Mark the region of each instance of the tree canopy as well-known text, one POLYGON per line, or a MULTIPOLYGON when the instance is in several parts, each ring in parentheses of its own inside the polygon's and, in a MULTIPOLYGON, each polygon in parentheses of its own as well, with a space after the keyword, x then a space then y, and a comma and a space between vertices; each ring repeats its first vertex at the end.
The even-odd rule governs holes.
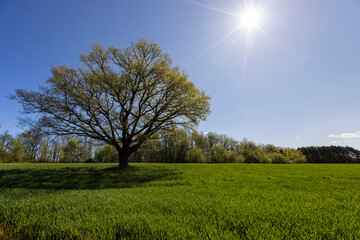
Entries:
POLYGON ((114 146, 118 153, 120 169, 126 167, 128 163, 128 157, 147 140, 156 136, 158 132, 164 133, 179 127, 192 127, 198 124, 200 120, 205 120, 210 111, 209 97, 204 91, 200 91, 182 70, 177 66, 173 66, 172 60, 168 54, 164 53, 155 42, 142 39, 124 49, 113 47, 105 48, 99 44, 93 44, 88 54, 80 54, 80 60, 84 66, 76 68, 63 65, 51 67, 51 77, 37 90, 16 89, 15 94, 9 97, 18 101, 22 105, 24 116, 38 116, 36 120, 23 118, 29 124, 35 123, 41 126, 45 133, 55 135, 74 135, 93 138, 114 146))

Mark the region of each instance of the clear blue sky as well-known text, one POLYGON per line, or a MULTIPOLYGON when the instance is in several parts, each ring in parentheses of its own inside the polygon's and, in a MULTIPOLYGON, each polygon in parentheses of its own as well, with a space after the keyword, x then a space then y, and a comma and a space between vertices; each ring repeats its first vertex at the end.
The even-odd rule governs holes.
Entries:
POLYGON ((196 0, 192 2, 183 0, 160 0, 54 1, 43 0, 25 1, 0 0, 0 117, 1 131, 8 129, 12 135, 21 131, 16 125, 20 106, 6 97, 17 88, 36 89, 50 76, 50 65, 63 64, 77 66, 79 53, 88 51, 91 43, 98 42, 106 46, 126 47, 130 42, 142 37, 154 40, 173 57, 175 63, 188 71, 190 80, 212 97, 212 112, 207 121, 200 124, 199 130, 225 133, 234 138, 240 140, 245 137, 258 143, 269 143, 285 147, 293 147, 315 145, 347 145, 360 149, 360 0, 274 0, 246 2, 262 8, 261 30, 254 30, 247 44, 244 28, 227 35, 239 26, 239 18, 225 12, 240 13, 245 7, 243 0, 196 0))

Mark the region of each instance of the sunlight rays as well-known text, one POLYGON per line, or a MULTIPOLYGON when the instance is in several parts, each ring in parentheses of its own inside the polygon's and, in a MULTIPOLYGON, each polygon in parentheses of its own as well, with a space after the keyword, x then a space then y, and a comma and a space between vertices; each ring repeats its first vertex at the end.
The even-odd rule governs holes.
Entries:
POLYGON ((209 6, 205 4, 200 3, 192 0, 185 0, 185 1, 193 4, 205 8, 215 11, 229 15, 237 17, 239 15, 235 13, 233 13, 228 11, 213 7, 209 6))
POLYGON ((227 34, 225 36, 215 43, 210 47, 204 51, 188 63, 186 66, 190 65, 209 52, 216 47, 225 40, 231 36, 237 31, 239 30, 239 27, 236 28, 227 34))
POLYGON ((194 0, 183 0, 185 1, 203 8, 222 13, 230 16, 235 17, 234 22, 238 24, 228 33, 212 45, 207 49, 190 61, 189 65, 193 63, 206 54, 212 50, 224 41, 238 32, 243 36, 244 42, 244 50, 243 67, 243 71, 245 70, 246 62, 247 57, 250 46, 253 42, 253 39, 259 37, 259 34, 264 35, 268 38, 274 43, 278 46, 278 45, 271 35, 263 28, 266 18, 265 14, 267 6, 260 6, 258 3, 257 5, 250 1, 244 0, 242 6, 236 5, 238 11, 234 12, 229 11, 214 7, 198 2, 194 0))

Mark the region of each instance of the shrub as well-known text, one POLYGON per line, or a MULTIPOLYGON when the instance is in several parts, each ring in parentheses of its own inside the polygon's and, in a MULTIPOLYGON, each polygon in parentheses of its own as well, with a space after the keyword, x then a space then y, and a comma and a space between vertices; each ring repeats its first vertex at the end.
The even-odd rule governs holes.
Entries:
POLYGON ((272 153, 274 154, 270 154, 269 156, 273 164, 274 163, 291 163, 289 158, 284 155, 280 153, 272 153))
POLYGON ((241 142, 240 143, 240 154, 243 156, 245 164, 246 163, 271 163, 271 159, 264 153, 260 147, 255 145, 255 143, 245 140, 241 142))
POLYGON ((304 163, 306 162, 306 158, 305 157, 300 150, 297 150, 289 148, 285 148, 283 151, 285 156, 287 156, 293 164, 294 163, 304 163))
POLYGON ((196 146, 190 149, 190 150, 186 152, 185 161, 185 162, 190 163, 206 163, 208 160, 205 155, 202 149, 198 148, 196 146))

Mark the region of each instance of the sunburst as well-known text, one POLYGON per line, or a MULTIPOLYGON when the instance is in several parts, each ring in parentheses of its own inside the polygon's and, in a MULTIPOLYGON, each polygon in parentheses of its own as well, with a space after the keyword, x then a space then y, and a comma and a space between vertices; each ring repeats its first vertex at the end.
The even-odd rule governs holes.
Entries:
POLYGON ((264 35, 272 40, 271 36, 267 33, 263 27, 265 20, 265 13, 266 8, 259 5, 256 5, 249 1, 244 0, 242 6, 235 12, 233 12, 217 8, 201 3, 197 2, 193 0, 184 0, 201 7, 215 11, 234 17, 235 28, 233 28, 230 32, 226 34, 218 41, 211 45, 211 47, 207 49, 198 56, 191 61, 191 63, 195 61, 213 49, 228 38, 233 35, 237 32, 241 32, 244 37, 245 43, 244 66, 245 65, 248 49, 252 41, 255 36, 260 34, 264 35))
POLYGON ((262 21, 263 19, 260 9, 250 8, 246 9, 239 15, 239 26, 240 28, 244 28, 248 31, 253 31, 258 29, 261 28, 262 21))

